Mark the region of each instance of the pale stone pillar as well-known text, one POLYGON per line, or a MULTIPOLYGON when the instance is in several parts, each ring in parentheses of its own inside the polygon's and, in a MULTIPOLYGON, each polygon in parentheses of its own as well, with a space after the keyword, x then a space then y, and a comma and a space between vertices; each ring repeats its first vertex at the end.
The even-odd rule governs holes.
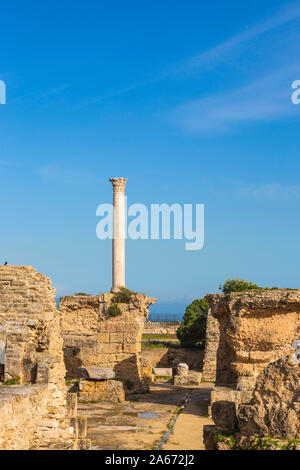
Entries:
POLYGON ((113 230, 112 253, 112 287, 111 292, 117 292, 121 287, 125 287, 125 209, 124 192, 127 179, 125 178, 111 178, 110 180, 113 186, 113 199, 114 211, 113 230))

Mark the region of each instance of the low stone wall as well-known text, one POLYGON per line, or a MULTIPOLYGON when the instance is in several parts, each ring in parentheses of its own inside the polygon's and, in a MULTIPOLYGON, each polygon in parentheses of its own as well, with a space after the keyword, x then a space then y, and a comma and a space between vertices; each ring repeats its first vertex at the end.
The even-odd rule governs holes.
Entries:
POLYGON ((143 294, 133 295, 128 303, 117 303, 122 315, 114 317, 110 316, 109 309, 114 303, 115 294, 102 294, 98 296, 79 295, 62 297, 59 304, 59 310, 61 318, 61 326, 64 343, 64 357, 68 378, 77 377, 77 369, 82 366, 91 366, 110 367, 116 372, 116 377, 122 379, 133 390, 139 390, 143 389, 142 375, 139 360, 142 333, 148 313, 148 307, 157 300, 150 298, 143 294))
POLYGON ((206 297, 210 305, 213 317, 218 320, 220 329, 220 338, 217 350, 217 362, 216 381, 217 385, 236 386, 240 390, 248 390, 253 388, 256 378, 269 362, 277 359, 292 351, 292 341, 300 338, 300 290, 278 289, 280 290, 257 290, 238 293, 206 295, 206 297))
POLYGON ((77 404, 77 396, 72 394, 71 399, 67 400, 65 404, 65 409, 61 409, 61 417, 58 416, 55 407, 51 410, 51 403, 53 403, 53 390, 47 385, 13 385, 13 386, 0 386, 0 449, 7 450, 15 450, 41 448, 51 448, 56 447, 66 449, 77 449, 78 445, 74 428, 71 425, 71 419, 76 418, 77 404), (71 418, 67 426, 63 425, 66 418, 71 418))
POLYGON ((177 330, 182 323, 181 321, 168 322, 158 321, 147 321, 145 324, 144 331, 143 329, 143 334, 157 334, 177 336, 176 335, 177 330))
POLYGON ((188 364, 189 368, 193 370, 201 370, 203 363, 204 351, 200 349, 171 348, 143 348, 141 353, 141 357, 147 360, 151 364, 152 368, 159 367, 172 367, 174 363, 183 362, 188 364))

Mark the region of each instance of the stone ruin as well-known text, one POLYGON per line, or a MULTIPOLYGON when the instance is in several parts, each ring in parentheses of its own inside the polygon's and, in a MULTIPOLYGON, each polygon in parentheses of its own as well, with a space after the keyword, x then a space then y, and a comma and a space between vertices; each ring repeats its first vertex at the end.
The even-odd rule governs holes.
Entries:
POLYGON ((202 377, 205 382, 216 382, 217 357, 217 352, 219 344, 220 336, 220 328, 218 320, 213 316, 211 309, 209 309, 207 317, 206 328, 206 334, 204 355, 202 373, 202 377))
POLYGON ((121 380, 128 391, 145 391, 148 387, 148 380, 144 376, 147 372, 147 364, 140 363, 141 340, 143 328, 148 315, 148 307, 157 300, 153 298, 149 298, 144 294, 132 294, 129 303, 117 303, 121 312, 121 316, 110 316, 110 307, 114 305, 115 294, 110 293, 97 296, 79 295, 62 297, 58 308, 60 313, 64 355, 68 378, 78 378, 78 368, 91 366, 112 368, 116 378, 121 380))
POLYGON ((225 401, 215 401, 212 406, 212 415, 215 426, 204 426, 204 442, 207 450, 287 450, 300 449, 300 363, 295 363, 291 354, 271 363, 258 375, 254 389, 248 402, 240 403, 237 407, 235 402, 225 401))
POLYGON ((204 369, 216 377, 216 386, 211 395, 211 413, 216 426, 205 426, 204 437, 206 449, 235 449, 295 447, 297 441, 289 442, 300 437, 299 405, 300 395, 299 381, 300 377, 300 365, 292 361, 293 343, 300 338, 300 290, 275 289, 226 294, 218 294, 206 296, 211 308, 211 320, 207 327, 207 342, 212 339, 211 344, 207 344, 204 361, 204 369))
POLYGON ((110 307, 114 304, 115 294, 102 294, 98 296, 79 295, 62 297, 57 311, 55 304, 55 290, 51 285, 50 279, 28 266, 1 266, 0 274, 0 449, 46 449, 51 448, 86 449, 90 448, 90 442, 86 438, 86 425, 84 417, 77 417, 77 395, 81 400, 121 402, 125 400, 125 391, 145 391, 151 382, 152 370, 146 360, 140 360, 141 337, 149 306, 156 301, 143 294, 133 294, 128 303, 117 303, 119 316, 110 316, 110 307), (66 379, 79 378, 77 386, 71 386, 72 393, 68 393, 66 379))
POLYGON ((216 372, 216 385, 233 387, 239 390, 248 390, 253 389, 257 376, 270 362, 278 359, 293 351, 292 342, 300 337, 300 290, 276 289, 278 290, 258 290, 226 294, 214 294, 206 296, 211 308, 211 317, 215 320, 209 324, 207 332, 208 344, 207 348, 211 354, 209 359, 206 354, 204 360, 204 370, 208 362, 216 372), (212 336, 213 344, 209 344, 212 336))
MULTIPOLYGON (((77 416, 77 397, 89 401, 108 400, 118 402, 125 400, 125 391, 145 391, 152 379, 152 368, 146 360, 140 357, 141 337, 149 306, 156 301, 143 294, 133 294, 127 303, 116 303, 116 293, 95 296, 81 295, 62 297, 58 311, 55 306, 55 292, 49 279, 29 266, 1 266, 0 271, 0 365, 0 449, 89 449, 91 444, 86 437, 86 418, 77 416), (65 377, 78 379, 79 384, 76 393, 68 393, 65 377), (117 304, 119 315, 111 316, 111 307, 117 304)), ((203 378, 216 379, 216 387, 211 396, 211 412, 215 425, 203 428, 206 449, 222 449, 299 448, 300 424, 300 366, 291 355, 295 341, 300 338, 300 290, 279 289, 251 291, 239 293, 207 295, 211 310, 208 316, 203 378)), ((176 385, 199 386, 199 377, 192 378, 187 364, 178 363, 173 379, 176 385)))
POLYGON ((0 384, 0 449, 70 448, 68 449, 89 448, 90 444, 78 430, 83 428, 76 417, 77 403, 77 395, 67 393, 65 381, 65 369, 62 346, 63 342, 60 332, 59 316, 55 306, 55 291, 52 287, 50 279, 28 266, 1 266, 0 271, 0 335, 2 384, 0 384))
POLYGON ((189 368, 188 364, 184 363, 179 363, 175 365, 174 370, 174 385, 179 386, 188 386, 186 387, 194 386, 199 386, 201 382, 202 374, 198 372, 194 371, 190 371, 189 368))
POLYGON ((111 367, 85 367, 78 370, 79 376, 80 377, 78 383, 74 388, 77 393, 79 400, 85 402, 95 402, 104 401, 114 403, 125 402, 125 390, 122 382, 115 380, 115 373, 111 367))

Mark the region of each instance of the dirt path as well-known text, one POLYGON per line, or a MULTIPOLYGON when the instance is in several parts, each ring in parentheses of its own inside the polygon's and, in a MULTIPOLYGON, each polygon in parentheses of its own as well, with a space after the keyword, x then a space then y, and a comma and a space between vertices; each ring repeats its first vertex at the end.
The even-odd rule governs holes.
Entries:
POLYGON ((213 424, 212 419, 207 416, 210 392, 207 384, 202 384, 201 388, 192 391, 185 409, 180 413, 168 440, 162 448, 164 450, 204 450, 203 437, 203 426, 207 424, 213 424))
POLYGON ((178 411, 178 407, 184 400, 187 391, 183 388, 176 388, 172 385, 166 384, 153 384, 150 393, 133 395, 129 396, 126 402, 119 404, 97 403, 82 403, 78 405, 78 413, 88 417, 88 433, 87 437, 92 440, 92 448, 99 450, 144 450, 154 449, 156 445, 161 439, 168 429, 168 423, 173 420, 178 411))
POLYGON ((149 393, 145 394, 131 395, 125 403, 118 404, 100 403, 79 403, 78 408, 78 414, 88 416, 88 436, 92 441, 92 448, 96 450, 154 450, 166 434, 177 415, 178 417, 172 433, 167 442, 163 445, 162 449, 196 449, 203 448, 202 437, 202 425, 207 423, 211 424, 211 420, 203 417, 207 410, 207 404, 205 400, 209 395, 209 390, 204 385, 199 389, 192 389, 181 387, 175 387, 170 384, 153 384, 149 393), (178 415, 179 408, 189 393, 192 398, 184 411, 178 415))

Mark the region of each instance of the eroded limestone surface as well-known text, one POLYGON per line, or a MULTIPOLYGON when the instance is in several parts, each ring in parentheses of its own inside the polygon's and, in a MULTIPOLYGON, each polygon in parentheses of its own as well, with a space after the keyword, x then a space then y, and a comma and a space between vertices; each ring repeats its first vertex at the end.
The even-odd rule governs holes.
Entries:
POLYGON ((239 428, 241 433, 247 435, 270 435, 276 437, 288 439, 300 438, 300 364, 294 364, 292 356, 287 356, 269 364, 258 377, 256 383, 252 398, 250 402, 246 404, 240 404, 237 415, 239 428))
POLYGON ((65 370, 62 347, 63 343, 60 331, 59 316, 55 306, 55 291, 49 278, 39 273, 31 266, 6 266, 0 267, 0 340, 3 346, 1 356, 3 363, 4 380, 9 384, 17 383, 21 385, 10 385, 0 384, 0 449, 57 448, 78 448, 78 433, 70 421, 76 419, 77 396, 67 393, 65 382, 65 370))
POLYGON ((141 338, 144 325, 148 315, 148 307, 157 300, 149 297, 144 294, 137 294, 132 296, 129 303, 117 303, 121 311, 121 315, 115 317, 110 316, 109 309, 113 304, 115 294, 102 294, 98 296, 79 295, 62 297, 59 304, 59 310, 61 317, 61 325, 64 342, 64 355, 68 378, 76 378, 80 367, 93 366, 110 367, 116 372, 116 377, 122 379, 132 391, 143 389, 143 372, 140 365, 139 356, 141 349, 141 338))
POLYGON ((218 320, 220 329, 220 338, 217 351, 216 366, 216 384, 221 385, 236 385, 238 389, 243 390, 253 389, 257 375, 271 362, 292 352, 292 341, 300 338, 300 290, 277 289, 279 290, 257 290, 238 293, 206 295, 206 297, 210 305, 213 317, 218 320))
POLYGON ((239 450, 262 449, 300 449, 300 365, 295 363, 290 354, 269 364, 259 375, 250 401, 241 403, 237 406, 235 402, 226 400, 214 402, 212 406, 212 415, 215 425, 204 428, 204 439, 207 449, 229 450, 233 448, 239 450))

